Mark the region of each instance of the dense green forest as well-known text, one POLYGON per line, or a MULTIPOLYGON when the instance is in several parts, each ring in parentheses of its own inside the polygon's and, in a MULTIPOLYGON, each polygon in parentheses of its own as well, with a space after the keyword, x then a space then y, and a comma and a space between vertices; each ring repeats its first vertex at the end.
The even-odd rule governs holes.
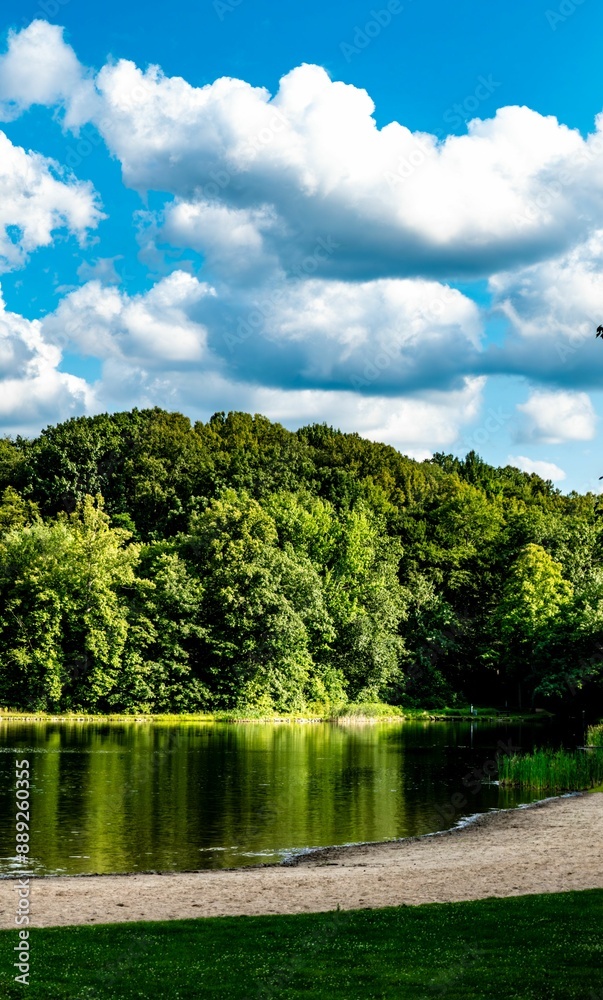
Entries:
POLYGON ((549 483, 511 467, 492 468, 472 452, 463 461, 442 453, 421 464, 386 446, 318 424, 291 432, 263 417, 234 412, 194 425, 180 414, 154 409, 70 420, 31 439, 0 439, 0 705, 30 710, 120 712, 269 711, 328 711, 349 701, 377 701, 417 707, 473 702, 511 708, 601 702, 603 690, 603 561, 601 504, 597 495, 563 495, 549 483))

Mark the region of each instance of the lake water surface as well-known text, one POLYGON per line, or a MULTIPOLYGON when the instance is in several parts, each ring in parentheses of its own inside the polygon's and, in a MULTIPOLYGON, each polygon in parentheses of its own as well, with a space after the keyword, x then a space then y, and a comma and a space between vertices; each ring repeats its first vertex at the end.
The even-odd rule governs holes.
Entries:
POLYGON ((312 847, 414 836, 445 829, 472 814, 531 801, 529 794, 501 790, 492 782, 494 756, 510 748, 579 743, 582 734, 568 734, 551 725, 493 725, 485 723, 269 724, 187 723, 177 725, 133 723, 0 723, 0 876, 23 868, 15 853, 15 760, 26 758, 31 763, 30 872, 67 874, 217 868, 278 861, 295 852, 312 847))

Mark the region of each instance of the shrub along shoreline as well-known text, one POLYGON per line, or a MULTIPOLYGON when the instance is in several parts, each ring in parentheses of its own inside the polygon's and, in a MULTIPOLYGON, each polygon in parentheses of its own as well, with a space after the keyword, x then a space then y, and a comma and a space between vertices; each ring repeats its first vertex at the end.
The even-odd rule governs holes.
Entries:
POLYGON ((57 713, 31 712, 0 708, 0 722, 70 722, 175 724, 192 723, 303 723, 350 722, 366 723, 385 722, 417 722, 428 723, 451 722, 514 723, 530 721, 539 721, 552 717, 551 713, 535 713, 503 712, 492 709, 430 709, 410 709, 377 703, 364 705, 350 705, 340 709, 322 713, 250 714, 239 710, 209 713, 160 713, 152 714, 136 713, 122 714, 118 713, 102 714, 69 712, 57 713))

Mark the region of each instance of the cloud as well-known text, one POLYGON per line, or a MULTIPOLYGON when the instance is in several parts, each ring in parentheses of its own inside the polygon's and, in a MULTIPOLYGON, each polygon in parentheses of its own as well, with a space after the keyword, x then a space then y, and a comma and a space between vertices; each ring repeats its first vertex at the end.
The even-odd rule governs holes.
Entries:
POLYGON ((130 296, 113 286, 105 286, 95 279, 65 296, 56 310, 42 320, 44 334, 51 342, 100 359, 127 360, 140 363, 145 368, 168 365, 199 364, 206 356, 207 331, 203 325, 190 318, 192 308, 213 290, 184 271, 177 271, 156 284, 148 293, 130 296))
POLYGON ((518 404, 517 408, 523 415, 523 420, 520 426, 517 439, 521 441, 540 442, 548 444, 559 444, 570 441, 590 440, 595 436, 596 424, 596 415, 590 399, 586 393, 562 391, 553 392, 537 391, 532 394, 525 404, 518 404))
POLYGON ((117 261, 123 260, 123 255, 117 255, 113 257, 104 258, 100 257, 91 262, 83 261, 77 269, 77 274, 82 282, 97 281, 104 285, 121 284, 122 279, 115 266, 117 261))
POLYGON ((66 229, 82 242, 88 229, 94 228, 103 217, 92 184, 78 181, 69 174, 61 171, 54 162, 40 155, 13 145, 4 133, 0 131, 0 274, 23 265, 31 251, 50 244, 57 230, 66 229))
POLYGON ((587 239, 571 249, 568 253, 517 271, 491 276, 490 286, 496 297, 498 307, 512 323, 517 332, 528 341, 554 337, 569 342, 578 335, 585 337, 593 332, 592 325, 603 318, 603 229, 597 229, 587 239))
POLYGON ((183 410, 205 420, 215 410, 230 408, 264 413, 291 426, 326 420, 375 440, 384 440, 424 457, 435 447, 452 445, 461 427, 473 420, 480 406, 485 381, 481 378, 455 378, 453 386, 445 372, 439 388, 431 384, 405 392, 404 381, 417 382, 405 371, 432 363, 439 346, 463 328, 466 346, 480 338, 476 308, 457 291, 432 283, 393 281, 374 283, 368 291, 324 281, 276 284, 258 291, 266 300, 237 299, 247 310, 237 324, 232 302, 221 301, 221 292, 183 271, 177 271, 159 281, 149 292, 131 297, 118 288, 92 281, 65 296, 55 311, 40 322, 45 341, 103 360, 102 379, 94 387, 98 405, 113 407, 158 405, 183 410), (388 317, 392 326, 379 330, 376 316, 388 317), (235 341, 223 336, 229 316, 235 341), (371 390, 364 395, 358 392, 357 379, 371 390), (435 302, 443 316, 429 318, 435 302), (266 327, 259 329, 256 318, 266 327))
MULTIPOLYGON (((274 211, 267 206, 251 209, 236 209, 215 203, 199 202, 195 204, 179 202, 167 208, 163 224, 155 218, 151 218, 150 234, 153 239, 168 243, 172 247, 195 250, 203 255, 205 268, 213 275, 222 276, 232 282, 252 284, 263 278, 270 272, 279 268, 279 256, 268 247, 268 235, 279 224, 274 211)), ((316 257, 313 270, 318 270, 319 261, 316 257)), ((330 253, 334 252, 338 245, 332 244, 330 253)), ((143 234, 143 246, 146 241, 143 234)))
POLYGON ((5 433, 25 433, 38 431, 43 424, 60 420, 90 410, 94 405, 93 391, 84 380, 58 370, 61 359, 61 350, 44 339, 41 322, 29 321, 18 315, 8 311, 0 292, 0 425, 5 433))
POLYGON ((161 279, 149 292, 132 296, 94 280, 66 295, 55 312, 44 319, 44 334, 54 342, 99 358, 136 358, 141 365, 154 367, 174 361, 206 371, 209 367, 241 380, 282 389, 360 391, 368 395, 394 396, 423 389, 459 389, 464 383, 463 366, 473 366, 481 348, 481 324, 477 306, 458 291, 435 282, 390 279, 353 285, 319 279, 288 281, 281 273, 270 274, 264 284, 238 287, 223 283, 212 286, 180 269, 161 279))
POLYGON ((555 464, 549 462, 537 460, 532 460, 524 456, 509 456, 507 460, 508 464, 530 474, 534 473, 544 479, 554 482, 559 482, 566 479, 566 475, 565 471, 555 464))
POLYGON ((394 122, 378 129, 372 100, 365 90, 331 79, 322 67, 302 64, 284 76, 275 95, 242 80, 223 78, 198 88, 179 77, 167 77, 157 65, 143 71, 130 61, 108 62, 92 81, 57 27, 37 21, 22 33, 10 35, 8 52, 0 64, 4 103, 22 109, 35 102, 64 108, 66 126, 76 129, 89 120, 96 125, 112 154, 120 160, 125 183, 142 192, 157 190, 177 199, 166 218, 165 236, 195 247, 208 238, 219 256, 219 213, 233 213, 227 227, 235 258, 242 259, 246 247, 258 247, 287 272, 294 271, 320 238, 335 240, 339 251, 320 262, 317 276, 358 280, 411 276, 450 278, 491 274, 561 253, 588 235, 593 219, 603 220, 603 119, 586 141, 578 132, 524 107, 504 107, 491 119, 470 121, 467 135, 438 138, 394 122), (15 55, 27 47, 29 76, 22 73, 15 55))
POLYGON ((603 321, 603 229, 599 228, 566 253, 541 263, 492 276, 489 282, 494 309, 503 314, 509 325, 509 335, 502 349, 490 350, 486 370, 527 375, 531 378, 575 388, 599 387, 601 377, 601 344, 594 336, 596 327, 603 321))
MULTIPOLYGON (((104 376, 94 390, 104 405, 167 405, 204 415, 226 407, 257 409, 291 424, 325 419, 424 456, 433 448, 451 446, 478 411, 487 374, 521 374, 565 388, 534 392, 520 408, 518 440, 554 443, 592 438, 596 419, 587 394, 573 391, 598 381, 592 320, 603 321, 603 116, 588 137, 526 107, 501 107, 493 118, 469 122, 466 135, 443 138, 410 130, 396 121, 378 129, 369 93, 331 78, 322 67, 302 64, 283 77, 275 94, 241 80, 222 78, 202 87, 126 60, 109 61, 97 74, 81 65, 60 28, 36 20, 27 30, 9 35, 6 54, 0 57, 0 110, 8 120, 37 103, 52 108, 66 130, 92 125, 121 166, 125 183, 142 194, 160 192, 139 216, 140 261, 157 271, 154 287, 134 295, 120 288, 113 257, 80 264, 81 287, 70 291, 38 328, 44 344, 100 358, 104 376), (488 275, 494 308, 505 319, 509 335, 503 346, 483 346, 486 312, 451 283, 488 275)), ((61 227, 81 238, 102 218, 94 191, 44 158, 13 147, 0 132, 0 270, 21 265, 34 247, 48 245, 61 227)))
MULTIPOLYGON (((167 191, 179 200, 175 211, 187 220, 189 232, 199 205, 216 202, 230 209, 262 212, 269 225, 258 224, 265 247, 291 271, 320 236, 331 236, 341 247, 321 268, 321 273, 343 277, 475 275, 538 258, 567 246, 585 231, 584 219, 578 217, 577 208, 600 207, 602 185, 596 168, 577 161, 592 152, 579 133, 524 107, 502 108, 492 120, 470 122, 467 136, 450 136, 441 143, 433 135, 413 133, 396 121, 379 130, 373 117, 374 105, 366 91, 330 79, 322 67, 300 65, 282 78, 276 96, 239 80, 221 79, 203 88, 194 88, 180 78, 166 78, 157 66, 144 72, 125 60, 102 68, 95 81, 103 102, 102 122, 96 122, 110 150, 121 161, 125 183, 137 189, 167 191), (561 186, 546 212, 539 207, 552 182, 561 186), (564 185, 556 178, 571 167, 572 177, 564 185)), ((593 159, 601 161, 598 146, 593 159)))
POLYGON ((290 281, 278 276, 258 288, 230 290, 219 287, 217 298, 204 301, 204 318, 211 331, 210 344, 227 365, 246 372, 249 378, 277 386, 354 390, 369 394, 393 395, 426 387, 445 388, 461 385, 463 367, 476 365, 482 336, 478 307, 458 291, 435 282, 387 279, 356 284, 318 279, 290 281))
POLYGON ((111 361, 104 366, 102 393, 103 406, 122 408, 126 400, 128 406, 160 406, 185 412, 195 419, 207 420, 215 411, 230 409, 262 414, 293 429, 309 423, 326 422, 345 431, 356 432, 367 439, 388 443, 420 459, 429 457, 433 449, 452 446, 463 426, 474 419, 480 407, 484 385, 484 379, 467 379, 458 390, 451 392, 426 391, 404 399, 385 396, 363 397, 353 391, 295 390, 277 389, 235 380, 216 371, 201 373, 185 369, 177 371, 145 372, 139 367, 111 361))
POLYGON ((79 62, 72 48, 64 42, 64 29, 37 19, 21 32, 9 31, 7 51, 0 59, 0 120, 10 121, 35 104, 50 106, 63 105, 68 109, 64 124, 68 126, 90 115, 96 98, 93 82, 79 62))

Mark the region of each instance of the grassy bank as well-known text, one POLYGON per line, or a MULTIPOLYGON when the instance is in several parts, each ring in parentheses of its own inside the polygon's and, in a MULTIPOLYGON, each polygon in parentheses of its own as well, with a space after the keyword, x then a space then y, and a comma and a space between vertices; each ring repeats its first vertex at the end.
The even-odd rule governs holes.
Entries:
POLYGON ((590 789, 603 783, 603 750, 581 750, 571 751, 543 749, 524 755, 502 756, 499 762, 499 778, 501 785, 528 788, 545 792, 563 792, 590 789))
POLYGON ((431 1000, 438 996, 456 1000, 584 1000, 602 995, 601 930, 603 923, 603 890, 483 901, 292 916, 226 918, 32 931, 31 939, 31 979, 28 987, 13 983, 12 966, 16 933, 0 932, 0 996, 5 1000, 25 997, 37 1000, 136 1000, 142 998, 224 1000, 294 1000, 431 1000))
POLYGON ((514 722, 541 720, 549 715, 542 713, 537 714, 501 711, 494 708, 474 708, 472 712, 469 706, 457 708, 419 709, 401 707, 378 703, 350 703, 327 710, 265 714, 241 710, 207 713, 161 714, 106 714, 98 715, 76 712, 55 714, 42 712, 24 712, 0 707, 0 721, 41 722, 118 722, 122 723, 143 722, 147 723, 224 722, 235 723, 272 722, 276 723, 344 721, 459 721, 514 722))

